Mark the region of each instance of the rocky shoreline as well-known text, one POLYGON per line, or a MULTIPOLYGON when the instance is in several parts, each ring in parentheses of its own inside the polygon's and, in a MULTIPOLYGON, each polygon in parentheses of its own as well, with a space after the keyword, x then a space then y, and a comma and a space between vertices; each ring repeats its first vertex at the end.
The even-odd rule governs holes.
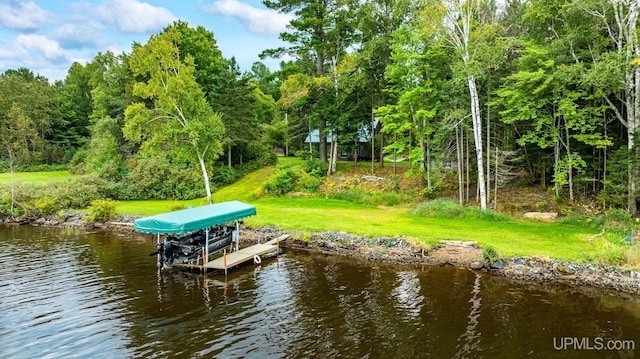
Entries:
MULTIPOLYGON (((592 263, 580 263, 535 256, 504 258, 496 260, 490 265, 483 257, 482 249, 472 242, 444 241, 434 248, 422 247, 409 239, 398 237, 388 237, 370 238, 343 232, 326 232, 316 233, 290 232, 291 237, 280 245, 285 248, 310 251, 334 255, 348 256, 362 260, 401 264, 440 266, 450 265, 471 270, 481 270, 492 274, 523 281, 545 284, 559 284, 597 289, 640 296, 640 272, 633 270, 592 263)), ((135 216, 117 216, 113 221, 105 223, 84 221, 84 213, 70 213, 62 217, 17 219, 7 218, 0 218, 0 223, 7 225, 25 225, 55 227, 69 227, 87 230, 105 230, 117 232, 131 232, 135 216)), ((257 229, 244 228, 241 237, 244 242, 253 243, 273 238, 285 232, 277 228, 266 227, 257 229)))
MULTIPOLYGON (((630 294, 634 296, 640 296, 640 272, 633 270, 598 264, 572 262, 537 256, 504 258, 497 260, 490 265, 483 257, 482 249, 472 242, 444 241, 435 248, 428 249, 417 246, 410 240, 396 237, 369 238, 342 232, 324 232, 305 235, 298 233, 290 233, 291 237, 280 245, 287 248, 318 252, 327 254, 347 256, 363 260, 402 264, 409 264, 439 266, 450 265, 471 270, 480 270, 492 274, 518 280, 543 284, 557 284, 600 289, 613 292, 630 294)), ((274 237, 284 233, 276 228, 259 228, 254 230, 245 230, 242 235, 256 241, 274 237)))

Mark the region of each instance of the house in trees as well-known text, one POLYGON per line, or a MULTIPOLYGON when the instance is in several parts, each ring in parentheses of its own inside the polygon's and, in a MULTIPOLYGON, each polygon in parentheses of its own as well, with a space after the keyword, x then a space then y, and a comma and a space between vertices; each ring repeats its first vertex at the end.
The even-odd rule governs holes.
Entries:
MULTIPOLYGON (((372 150, 371 146, 372 138, 372 123, 367 123, 360 126, 357 131, 350 134, 340 134, 338 140, 338 158, 345 160, 370 160, 372 157, 372 150)), ((320 142, 318 129, 314 129, 307 136, 304 142, 308 148, 310 143, 316 152, 319 148, 320 142)), ((333 131, 329 130, 327 134, 327 154, 330 154, 332 142, 334 140, 333 131)), ((373 123, 374 134, 379 133, 380 121, 376 118, 373 123)))

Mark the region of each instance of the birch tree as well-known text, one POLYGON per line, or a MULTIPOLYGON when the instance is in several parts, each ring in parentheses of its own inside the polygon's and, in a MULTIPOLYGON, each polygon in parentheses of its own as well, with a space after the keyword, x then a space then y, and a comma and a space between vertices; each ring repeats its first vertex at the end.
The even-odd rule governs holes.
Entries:
POLYGON ((222 151, 221 143, 224 132, 224 126, 219 115, 215 113, 208 104, 202 90, 196 81, 193 57, 188 55, 181 59, 178 45, 181 36, 176 30, 171 28, 161 34, 152 36, 145 46, 138 46, 134 49, 130 62, 132 73, 148 80, 144 82, 137 82, 134 86, 134 94, 148 101, 146 103, 140 102, 130 105, 125 112, 126 124, 123 132, 127 138, 141 142, 143 151, 150 148, 160 148, 193 158, 199 165, 202 172, 208 203, 211 203, 211 192, 207 167, 208 160, 215 160, 222 151))
POLYGON ((423 16, 425 24, 425 31, 440 40, 440 38, 456 51, 462 62, 470 98, 470 105, 473 135, 476 155, 477 177, 477 182, 480 198, 480 206, 483 211, 487 208, 487 202, 485 176, 483 161, 483 144, 481 112, 476 79, 481 72, 476 62, 476 53, 478 42, 482 40, 482 25, 478 20, 477 13, 481 6, 481 0, 444 0, 431 3, 425 9, 423 16))
POLYGON ((628 163, 628 192, 627 209, 632 214, 637 214, 636 195, 637 190, 638 170, 637 161, 633 160, 637 154, 636 139, 640 117, 640 62, 640 45, 637 26, 640 7, 638 0, 609 0, 598 2, 584 3, 583 6, 588 13, 600 19, 614 45, 613 52, 601 54, 594 53, 595 64, 594 69, 594 84, 603 90, 605 99, 610 106, 616 118, 626 128, 628 153, 630 157, 628 163), (622 83, 622 91, 618 91, 616 83, 622 83), (622 104, 622 110, 618 109, 616 99, 622 104), (611 76, 617 77, 618 81, 613 80, 611 76))

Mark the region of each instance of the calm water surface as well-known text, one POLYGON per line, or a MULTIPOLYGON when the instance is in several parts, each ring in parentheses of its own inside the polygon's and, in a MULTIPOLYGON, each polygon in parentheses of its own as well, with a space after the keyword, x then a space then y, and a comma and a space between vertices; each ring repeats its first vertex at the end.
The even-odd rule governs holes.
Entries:
POLYGON ((605 294, 592 294, 566 287, 541 288, 471 271, 452 268, 398 267, 298 252, 286 252, 278 257, 264 260, 259 268, 249 264, 231 272, 228 278, 212 272, 206 275, 182 271, 159 272, 154 258, 146 255, 155 249, 154 240, 145 237, 119 236, 111 234, 85 234, 55 229, 0 227, 0 358, 404 358, 640 358, 640 300, 616 298, 605 294), (634 343, 637 350, 596 350, 599 342, 620 345, 634 343), (582 341, 582 348, 567 344, 567 338, 582 341))

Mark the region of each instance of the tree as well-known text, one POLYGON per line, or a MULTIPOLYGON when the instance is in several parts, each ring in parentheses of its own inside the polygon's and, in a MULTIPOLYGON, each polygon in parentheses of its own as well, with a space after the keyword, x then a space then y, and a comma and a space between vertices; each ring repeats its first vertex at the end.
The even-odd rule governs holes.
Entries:
POLYGON ((411 163, 421 173, 427 173, 427 187, 431 190, 431 138, 436 129, 435 119, 441 105, 441 99, 439 93, 440 84, 448 70, 443 64, 446 60, 445 52, 439 46, 433 46, 432 39, 425 37, 423 33, 415 30, 419 24, 414 22, 400 28, 394 33, 390 63, 387 68, 387 80, 390 85, 387 90, 393 100, 386 106, 379 107, 376 111, 384 125, 383 131, 391 137, 385 149, 389 153, 407 155, 411 159, 411 163), (413 147, 413 142, 418 145, 413 147))
POLYGON ((42 160, 41 156, 47 155, 43 150, 47 140, 51 139, 56 131, 62 131, 66 125, 60 111, 60 98, 57 89, 49 83, 47 79, 38 75, 34 75, 29 69, 21 68, 17 70, 8 70, 0 76, 0 116, 6 116, 16 106, 21 113, 32 121, 40 138, 36 148, 32 146, 28 148, 33 153, 29 158, 29 162, 37 162, 42 160), (40 156, 35 156, 36 152, 40 156))
POLYGON ((628 195, 627 208, 630 213, 635 215, 637 211, 636 196, 640 169, 634 159, 637 155, 636 137, 640 122, 640 60, 640 42, 638 36, 638 21, 640 13, 640 5, 637 0, 616 0, 618 1, 586 2, 582 3, 586 12, 600 20, 605 27, 610 39, 613 43, 613 48, 603 54, 593 53, 596 64, 593 75, 594 85, 599 87, 604 98, 611 107, 616 118, 626 128, 628 155, 628 195), (617 77, 617 81, 611 81, 611 76, 617 77), (615 100, 619 100, 620 106, 616 106, 615 100))
POLYGON ((33 149, 41 147, 41 140, 38 134, 35 123, 30 117, 26 115, 18 105, 14 104, 8 112, 4 116, 0 116, 0 127, 3 129, 0 132, 0 148, 8 168, 11 174, 11 204, 10 213, 14 213, 15 203, 13 174, 18 164, 29 161, 37 152, 33 149))
POLYGON ((483 142, 481 113, 477 85, 477 78, 481 73, 481 69, 478 63, 477 52, 480 42, 485 41, 486 34, 483 34, 484 28, 479 13, 484 5, 479 0, 446 0, 433 2, 430 6, 426 7, 423 16, 425 20, 425 31, 432 34, 437 38, 439 33, 445 41, 455 50, 462 61, 462 70, 465 75, 470 97, 470 104, 476 159, 478 186, 480 197, 480 206, 483 211, 487 208, 486 188, 483 161, 483 142))
MULTIPOLYGON (((327 75, 326 63, 331 60, 336 67, 339 59, 353 42, 354 19, 353 14, 358 3, 350 0, 264 0, 263 3, 269 8, 285 13, 295 13, 295 18, 290 21, 289 27, 292 31, 279 34, 281 39, 291 44, 289 48, 282 48, 267 50, 262 53, 260 57, 279 57, 285 54, 289 54, 301 58, 307 58, 311 53, 315 60, 315 77, 322 77, 327 75)), ((320 117, 318 125, 320 139, 319 158, 324 163, 327 159, 326 147, 327 141, 326 127, 329 120, 324 117, 320 117)))
POLYGON ((256 100, 249 84, 249 77, 243 76, 234 57, 225 61, 224 70, 219 74, 215 84, 215 88, 210 95, 210 101, 220 114, 226 130, 226 134, 223 145, 226 149, 227 153, 227 164, 230 169, 232 165, 232 150, 235 148, 240 155, 242 149, 249 143, 257 140, 259 130, 254 106, 253 105, 256 100))
POLYGON ((222 137, 224 133, 224 126, 219 115, 213 112, 196 80, 193 56, 181 57, 178 45, 182 36, 177 30, 169 28, 161 34, 152 36, 145 46, 136 46, 131 57, 130 64, 132 71, 135 75, 147 78, 147 82, 137 82, 134 86, 133 94, 147 100, 147 104, 140 102, 128 106, 125 112, 126 124, 123 132, 127 138, 142 142, 142 149, 159 148, 176 153, 184 153, 197 160, 202 172, 208 202, 211 203, 211 193, 207 168, 207 160, 214 160, 222 151, 222 137))

